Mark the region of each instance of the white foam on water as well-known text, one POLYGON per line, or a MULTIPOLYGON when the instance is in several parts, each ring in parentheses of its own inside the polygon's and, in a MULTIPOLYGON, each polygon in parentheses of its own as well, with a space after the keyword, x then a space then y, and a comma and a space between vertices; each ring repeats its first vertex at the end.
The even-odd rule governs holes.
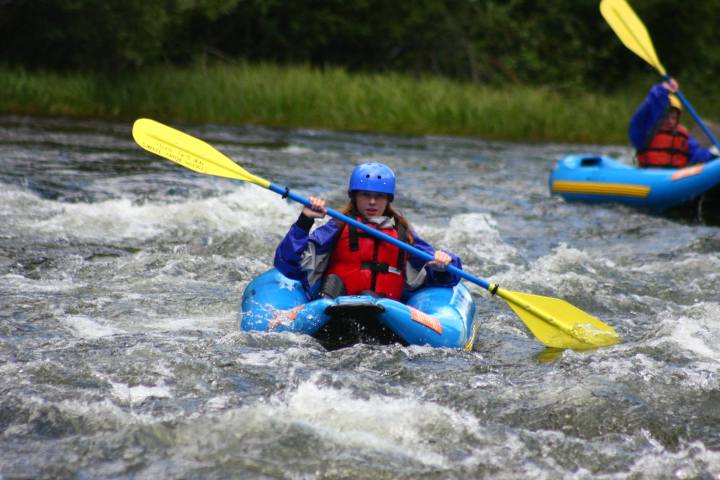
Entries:
POLYGON ((663 320, 671 326, 670 338, 683 350, 692 352, 698 356, 714 362, 720 362, 720 303, 702 302, 693 305, 686 309, 680 317, 674 316, 663 320))
POLYGON ((108 325, 101 321, 82 315, 67 316, 63 321, 67 324, 77 337, 88 339, 95 339, 120 334, 126 333, 126 332, 114 326, 108 325))
POLYGON ((214 316, 202 314, 197 316, 177 317, 158 316, 152 312, 146 312, 142 314, 131 312, 127 318, 120 316, 112 320, 84 315, 72 315, 62 318, 63 323, 70 329, 75 337, 87 339, 95 339, 117 335, 137 333, 160 332, 179 332, 188 330, 219 331, 236 328, 237 322, 234 311, 229 315, 219 315, 214 316))
POLYGON ((606 259, 599 259, 583 251, 561 244, 549 254, 540 258, 527 268, 523 267, 517 267, 497 275, 495 281, 500 284, 508 285, 507 289, 516 290, 523 288, 530 290, 536 290, 547 285, 552 285, 554 292, 563 295, 592 291, 598 294, 602 293, 599 288, 599 280, 604 277, 598 274, 598 268, 615 269, 614 263, 606 259))
POLYGON ((371 395, 366 398, 359 398, 347 389, 326 388, 311 381, 302 383, 283 400, 274 399, 272 417, 282 418, 285 422, 300 423, 325 439, 347 447, 378 450, 429 465, 447 468, 449 460, 426 443, 430 431, 464 432, 478 429, 477 420, 473 417, 458 413, 435 403, 408 397, 383 397, 371 395))
POLYGON ((212 397, 206 401, 206 408, 210 411, 217 411, 219 412, 224 410, 230 402, 230 397, 226 395, 219 395, 221 396, 212 397))
MULTIPOLYGON (((149 413, 127 409, 126 405, 134 406, 151 397, 160 398, 173 398, 170 389, 162 383, 157 386, 135 386, 109 381, 104 374, 97 375, 107 382, 111 389, 111 396, 96 400, 96 396, 91 394, 92 400, 84 400, 80 394, 60 401, 52 401, 35 394, 23 395, 23 403, 28 408, 40 409, 51 405, 69 416, 82 419, 88 429, 103 431, 109 428, 116 430, 128 425, 155 425, 174 420, 179 416, 177 412, 165 413, 154 411, 149 413)), ((16 430, 15 434, 27 434, 28 423, 11 427, 16 430)), ((22 364, 21 369, 27 368, 28 364, 22 364)))
MULTIPOLYGON (((298 347, 283 347, 277 355, 273 355, 274 358, 287 358, 287 352, 296 352, 302 356, 306 356, 310 354, 316 354, 316 352, 307 348, 309 344, 317 346, 314 339, 312 341, 310 336, 289 332, 246 331, 236 330, 227 333, 217 340, 221 344, 228 344, 232 345, 245 342, 247 337, 258 337, 264 339, 271 337, 281 337, 283 345, 298 345, 298 347)), ((253 358, 260 358, 252 353, 244 352, 238 352, 237 357, 241 363, 244 355, 248 354, 248 358, 251 363, 253 358)), ((269 350, 263 349, 261 354, 269 353, 273 353, 269 350)), ((260 362, 256 365, 263 365, 266 363, 260 362)), ((321 349, 323 353, 326 351, 321 349)))
POLYGON ((0 220, 2 220, 5 228, 11 228, 16 225, 29 226, 40 218, 51 215, 55 212, 51 205, 58 203, 45 200, 34 194, 11 185, 3 185, 0 191, 0 220), (18 216, 18 212, 24 213, 18 216))
MULTIPOLYGON (((127 425, 153 425, 177 419, 178 413, 143 413, 124 409, 123 405, 128 397, 124 394, 121 402, 108 398, 95 402, 76 400, 64 400, 56 405, 63 411, 99 424, 98 429, 103 430, 107 429, 109 424, 115 424, 115 429, 127 425)), ((141 401, 151 396, 159 398, 171 398, 166 396, 161 396, 156 392, 152 395, 139 395, 135 398, 141 401)), ((117 391, 124 391, 127 386, 119 387, 117 391)), ((113 395, 116 391, 113 384, 113 395)), ((140 402, 132 402, 135 404, 140 402)))
MULTIPOLYGON (((238 363, 246 366, 263 367, 268 367, 285 371, 291 371, 298 368, 304 368, 308 363, 313 361, 309 358, 319 354, 315 351, 299 347, 289 346, 280 351, 276 350, 255 350, 239 352, 233 359, 238 363)), ((282 336, 284 339, 302 341, 302 336, 288 332, 255 332, 256 334, 282 336)), ((240 335, 236 335, 232 334, 227 336, 226 340, 239 336, 247 335, 247 332, 239 332, 240 335)))
POLYGON ((593 265, 614 268, 615 264, 611 260, 605 259, 600 259, 596 256, 569 246, 563 243, 554 248, 548 256, 543 257, 538 260, 537 265, 544 270, 556 273, 561 273, 566 270, 568 266, 575 266, 580 264, 594 274, 597 273, 593 265))
POLYGON ((720 360, 720 304, 713 302, 700 302, 687 306, 667 305, 664 310, 657 312, 654 318, 655 324, 652 335, 642 341, 643 345, 657 347, 668 348, 668 343, 672 344, 671 348, 691 354, 696 359, 716 362, 720 360))
POLYGON ((708 450, 702 442, 694 442, 690 444, 685 444, 678 448, 670 450, 658 446, 642 455, 636 455, 635 460, 626 472, 622 472, 621 478, 671 478, 684 479, 705 478, 708 473, 712 474, 714 478, 720 478, 720 452, 708 450))
MULTIPOLYGON (((73 398, 51 403, 47 399, 34 395, 23 397, 24 404, 28 407, 43 408, 48 405, 52 405, 65 414, 75 418, 82 419, 86 428, 101 431, 111 428, 115 430, 127 425, 154 425, 173 420, 178 415, 174 414, 159 414, 155 411, 151 414, 128 411, 114 399, 107 398, 97 401, 87 401, 73 398)), ((29 434, 28 430, 29 424, 12 425, 5 433, 6 435, 12 433, 19 435, 29 434)))
POLYGON ((19 293, 50 293, 67 292, 75 289, 85 287, 84 283, 73 283, 66 275, 62 280, 32 279, 16 274, 7 274, 0 276, 0 292, 4 292, 16 294, 19 293))
POLYGON ((317 153, 315 151, 309 148, 294 145, 290 145, 282 149, 283 152, 292 155, 299 155, 304 156, 317 153))
POLYGON ((149 386, 143 385, 131 386, 127 384, 114 382, 110 382, 112 389, 111 393, 115 398, 123 403, 127 403, 131 405, 135 405, 141 403, 150 397, 159 398, 173 398, 171 390, 162 381, 159 385, 149 386))
POLYGON ((144 319, 133 326, 137 327, 141 331, 177 331, 190 330, 219 331, 230 325, 236 326, 236 319, 232 316, 213 316, 203 315, 195 317, 157 317, 153 316, 144 319))
POLYGON ((671 379, 675 387, 683 391, 712 391, 720 388, 720 378, 717 373, 720 356, 720 305, 712 302, 701 302, 690 306, 682 307, 672 304, 652 318, 653 328, 644 336, 632 342, 621 343, 612 348, 618 353, 608 365, 612 366, 612 375, 623 378, 630 372, 635 380, 646 382, 649 390, 655 389, 657 384, 665 384, 671 379), (646 352, 649 347, 653 351, 661 350, 667 352, 672 358, 683 358, 682 367, 676 362, 646 352))
MULTIPOLYGON (((216 421, 202 420, 189 425, 178 451, 191 452, 195 455, 205 455, 205 449, 232 448, 233 442, 243 439, 243 445, 283 440, 292 431, 298 431, 308 437, 317 437, 329 451, 345 455, 372 456, 390 464, 395 458, 440 470, 465 469, 471 470, 479 466, 505 472, 510 468, 516 475, 544 479, 549 472, 573 474, 569 478, 592 478, 591 471, 573 469, 569 471, 555 459, 554 447, 561 446, 564 450, 585 449, 600 451, 607 448, 605 440, 589 441, 554 431, 533 431, 496 424, 489 418, 481 420, 469 413, 451 409, 433 402, 410 397, 357 394, 348 389, 325 386, 311 380, 300 383, 295 389, 254 405, 220 412, 216 421)), ((227 398, 217 398, 207 402, 208 410, 217 412, 227 405, 227 398)), ((594 398, 590 389, 578 389, 572 393, 575 398, 590 401, 594 398)), ((558 387, 556 394, 564 398, 570 391, 558 387)), ((610 458, 623 453, 613 450, 610 458)), ((499 478, 515 478, 501 474, 499 478)), ((677 467, 677 461, 667 463, 677 467)), ((650 443, 639 438, 639 442, 650 443)))
POLYGON ((241 364, 251 366, 275 366, 285 362, 285 353, 269 350, 256 350, 258 351, 242 352, 236 357, 236 361, 241 364))
POLYGON ((624 267, 627 271, 655 276, 659 278, 668 278, 681 289, 683 296, 702 296, 709 290, 720 288, 720 256, 713 254, 700 254, 693 252, 687 252, 683 257, 668 261, 664 260, 645 262, 624 267))
POLYGON ((166 203, 152 202, 137 204, 126 198, 110 200, 94 203, 62 203, 43 199, 34 208, 47 208, 53 215, 38 221, 28 221, 24 227, 36 233, 60 236, 64 238, 85 240, 150 239, 175 229, 200 230, 220 233, 242 231, 264 231, 276 229, 283 234, 298 215, 298 207, 280 199, 277 194, 253 185, 243 185, 231 193, 204 199, 194 199, 179 203, 166 203))
POLYGON ((512 263, 512 259, 518 255, 518 251, 503 240, 497 227, 497 223, 491 215, 484 213, 471 213, 452 216, 447 227, 434 227, 423 225, 415 225, 420 235, 437 249, 445 248, 459 255, 462 259, 464 264, 481 263, 512 263))
MULTIPOLYGON (((346 450, 361 455, 389 457, 404 462, 408 461, 437 468, 451 468, 456 459, 450 458, 456 450, 449 445, 460 444, 469 435, 474 434, 482 428, 474 416, 457 412, 436 403, 409 397, 394 397, 375 395, 359 396, 348 389, 325 386, 310 380, 302 382, 295 388, 249 406, 221 411, 213 422, 207 416, 188 425, 178 451, 183 456, 188 453, 205 455, 205 449, 214 450, 231 448, 241 438, 244 444, 264 444, 273 439, 281 439, 291 431, 303 432, 304 436, 315 437, 334 451, 346 450)), ((228 404, 225 398, 213 398, 207 404, 209 415, 228 404)), ((475 451, 475 447, 471 445, 462 450, 475 451)))

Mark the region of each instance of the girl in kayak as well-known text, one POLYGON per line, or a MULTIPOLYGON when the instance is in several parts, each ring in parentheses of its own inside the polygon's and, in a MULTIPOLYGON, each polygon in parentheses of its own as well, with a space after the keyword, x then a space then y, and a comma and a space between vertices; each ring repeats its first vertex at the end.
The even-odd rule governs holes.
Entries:
POLYGON ((680 87, 674 78, 653 86, 645 99, 632 117, 629 128, 629 138, 636 150, 636 158, 640 167, 681 168, 688 165, 707 162, 718 157, 720 153, 714 146, 709 149, 700 146, 697 140, 690 136, 686 127, 680 124, 680 118, 682 111, 682 106, 675 93, 680 87))
POLYGON ((326 213, 324 199, 309 197, 313 208, 304 207, 299 217, 276 249, 274 264, 279 271, 289 278, 301 281, 307 291, 316 291, 318 285, 322 285, 321 295, 332 297, 343 295, 369 294, 402 300, 403 292, 425 286, 454 287, 461 278, 445 270, 449 264, 462 269, 460 258, 452 253, 436 250, 413 231, 407 220, 391 206, 395 193, 395 174, 388 166, 378 163, 367 163, 356 166, 350 177, 348 192, 350 201, 340 212, 434 256, 434 261, 427 262, 404 251, 396 246, 366 234, 361 230, 338 220, 331 220, 310 233, 314 220, 323 218, 326 213))

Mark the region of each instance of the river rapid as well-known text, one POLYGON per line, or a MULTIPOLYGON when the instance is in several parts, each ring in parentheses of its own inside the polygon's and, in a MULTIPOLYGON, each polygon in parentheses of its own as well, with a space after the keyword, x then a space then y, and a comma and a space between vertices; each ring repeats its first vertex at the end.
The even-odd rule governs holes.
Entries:
POLYGON ((465 270, 512 290, 562 298, 617 329, 623 341, 594 351, 551 351, 538 342, 504 302, 471 284, 481 327, 472 351, 418 347, 363 345, 328 352, 309 336, 238 331, 239 298, 250 279, 271 267, 275 247, 300 212, 301 207, 255 185, 198 174, 141 150, 131 139, 131 124, 4 115, 0 125, 0 478, 469 479, 720 478, 720 229, 681 218, 667 218, 623 207, 570 204, 548 193, 547 179, 554 162, 566 153, 601 153, 629 160, 632 152, 626 147, 512 144, 450 137, 410 137, 234 126, 170 124, 210 143, 251 172, 304 195, 323 195, 334 208, 344 205, 350 168, 363 161, 381 161, 396 170, 399 184, 396 204, 428 242, 461 255, 465 270))

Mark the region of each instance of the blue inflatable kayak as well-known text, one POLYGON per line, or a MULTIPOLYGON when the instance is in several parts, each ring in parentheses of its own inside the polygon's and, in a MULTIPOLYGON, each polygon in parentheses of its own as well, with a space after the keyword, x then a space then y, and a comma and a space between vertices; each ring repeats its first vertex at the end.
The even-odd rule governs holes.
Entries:
POLYGON ((471 349, 478 326, 474 321, 475 304, 467 288, 461 283, 453 288, 428 287, 415 291, 402 303, 391 299, 362 295, 312 299, 300 282, 287 278, 274 268, 253 279, 243 292, 240 315, 240 329, 248 331, 286 331, 312 335, 328 348, 338 348, 358 343, 395 343, 471 349))
POLYGON ((698 199, 720 184, 720 161, 714 161, 704 164, 699 164, 679 169, 651 168, 639 168, 627 165, 606 156, 592 155, 570 155, 559 160, 550 175, 549 184, 551 193, 561 195, 566 201, 597 202, 613 202, 639 207, 660 210, 686 205, 698 199))

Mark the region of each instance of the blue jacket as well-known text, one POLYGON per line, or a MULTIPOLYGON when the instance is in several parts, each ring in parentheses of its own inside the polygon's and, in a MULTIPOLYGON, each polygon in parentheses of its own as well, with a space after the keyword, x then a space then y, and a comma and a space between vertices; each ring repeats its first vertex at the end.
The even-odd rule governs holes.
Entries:
MULTIPOLYGON (((647 146, 666 113, 669 106, 669 92, 660 84, 655 84, 650 90, 648 94, 631 119, 629 127, 629 137, 630 141, 636 150, 641 151, 647 146)), ((701 146, 693 137, 688 137, 688 164, 693 164, 706 162, 716 158, 708 149, 701 146)))
MULTIPOLYGON (((341 231, 337 222, 331 220, 309 233, 314 221, 301 214, 297 222, 293 224, 288 232, 276 249, 274 261, 274 265, 284 276, 301 281, 307 291, 315 291, 321 282, 323 275, 329 264, 330 256, 341 231)), ((413 290, 424 286, 453 287, 459 283, 460 277, 450 272, 425 268, 426 260, 408 253, 406 265, 406 290, 413 290)), ((435 249, 414 232, 409 230, 408 235, 412 235, 414 247, 434 256, 435 249)), ((461 270, 462 266, 460 258, 447 251, 452 258, 451 264, 461 270)), ((379 217, 387 223, 394 224, 393 218, 379 217)))

